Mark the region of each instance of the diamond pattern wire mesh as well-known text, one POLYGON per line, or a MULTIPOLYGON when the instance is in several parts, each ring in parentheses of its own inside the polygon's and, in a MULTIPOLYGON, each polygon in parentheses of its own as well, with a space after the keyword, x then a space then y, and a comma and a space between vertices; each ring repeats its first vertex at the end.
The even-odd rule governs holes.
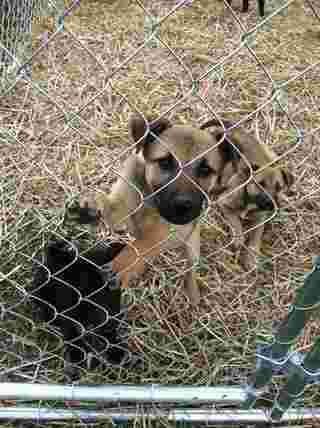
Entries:
MULTIPOLYGON (((312 255, 319 253, 319 79, 319 5, 312 0, 271 1, 266 4, 267 16, 258 20, 254 1, 248 14, 241 14, 236 0, 230 8, 226 2, 200 0, 191 2, 158 1, 68 2, 1 1, 0 60, 2 64, 0 113, 1 171, 0 192, 1 239, 0 336, 2 381, 54 383, 65 382, 63 344, 59 330, 37 320, 35 298, 32 292, 32 266, 35 260, 42 260, 43 250, 50 239, 64 239, 79 243, 80 253, 110 237, 132 243, 132 237, 125 231, 119 235, 112 235, 107 227, 82 226, 68 220, 67 209, 82 193, 95 190, 108 192, 111 183, 121 175, 121 164, 135 146, 128 136, 128 114, 134 111, 158 117, 164 115, 174 122, 197 126, 215 116, 232 120, 274 149, 279 156, 279 163, 288 166, 295 178, 294 193, 282 209, 268 217, 263 247, 254 269, 249 272, 243 269, 232 246, 232 229, 221 213, 218 202, 214 199, 206 216, 201 219, 202 235, 198 276, 202 297, 199 307, 190 310, 180 282, 187 265, 179 251, 164 250, 158 260, 148 263, 147 272, 121 295, 128 319, 127 330, 129 353, 143 356, 143 366, 131 367, 109 365, 103 371, 82 367, 80 381, 91 384, 104 383, 242 384, 255 366, 257 337, 271 338, 276 322, 285 316, 303 274, 310 270, 312 255), (22 42, 31 33, 31 51, 22 42), (298 130, 303 130, 303 143, 297 141, 298 130)), ((296 349, 306 351, 319 331, 316 319, 308 325, 296 349)), ((318 403, 316 390, 312 387, 305 394, 304 403, 314 405, 318 403)), ((274 382, 270 392, 279 388, 282 378, 274 382)))
MULTIPOLYGON (((1 46, 0 67, 0 77, 5 80, 12 71, 12 67, 17 68, 20 61, 24 61, 31 53, 32 10, 32 1, 26 0, 1 0, 0 7, 1 12, 0 17, 0 40, 1 46), (10 65, 11 69, 8 71, 10 65)), ((29 70, 28 66, 25 70, 29 70)))

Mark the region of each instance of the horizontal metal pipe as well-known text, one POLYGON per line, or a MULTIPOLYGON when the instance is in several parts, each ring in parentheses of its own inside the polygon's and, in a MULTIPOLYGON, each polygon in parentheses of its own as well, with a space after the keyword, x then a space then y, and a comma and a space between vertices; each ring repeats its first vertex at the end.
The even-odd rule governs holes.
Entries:
POLYGON ((158 385, 154 384, 146 385, 117 385, 113 384, 97 386, 85 385, 78 386, 74 385, 31 384, 25 383, 0 383, 0 400, 53 400, 72 401, 117 402, 138 402, 142 403, 161 402, 171 403, 174 402, 194 404, 207 403, 212 403, 230 405, 236 405, 245 401, 246 397, 246 391, 244 387, 222 386, 213 387, 207 386, 190 386, 158 385))
MULTIPOLYGON (((196 409, 172 409, 168 410, 158 409, 124 408, 119 411, 119 409, 90 410, 70 409, 35 408, 28 407, 2 407, 0 410, 0 420, 22 420, 45 421, 63 421, 75 419, 85 422, 89 422, 105 420, 110 420, 114 423, 123 423, 133 420, 144 418, 154 419, 165 418, 170 421, 176 422, 193 423, 201 423, 223 425, 255 424, 257 425, 270 423, 269 411, 260 410, 218 410, 196 409)), ((320 408, 302 408, 288 410, 283 416, 280 422, 272 426, 294 423, 305 424, 309 422, 316 423, 320 423, 320 408)))

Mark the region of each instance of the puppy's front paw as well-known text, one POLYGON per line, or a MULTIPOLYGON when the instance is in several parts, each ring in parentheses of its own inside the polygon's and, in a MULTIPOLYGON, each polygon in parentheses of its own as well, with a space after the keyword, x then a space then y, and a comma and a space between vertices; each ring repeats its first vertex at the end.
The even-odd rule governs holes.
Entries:
POLYGON ((69 208, 68 213, 68 217, 76 221, 81 224, 98 224, 101 217, 101 213, 97 208, 95 202, 86 197, 81 200, 76 202, 69 208))

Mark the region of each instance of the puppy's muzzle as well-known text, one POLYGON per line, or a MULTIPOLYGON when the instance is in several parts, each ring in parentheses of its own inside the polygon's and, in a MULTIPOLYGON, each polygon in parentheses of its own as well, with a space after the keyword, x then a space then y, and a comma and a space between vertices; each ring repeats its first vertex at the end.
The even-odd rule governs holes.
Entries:
POLYGON ((264 210, 273 210, 274 208, 274 204, 272 200, 268 194, 263 192, 256 194, 256 204, 259 209, 264 210))
POLYGON ((156 200, 157 205, 161 216, 167 221, 174 224, 180 225, 184 225, 189 223, 199 217, 203 209, 205 203, 205 199, 204 195, 200 192, 193 192, 181 194, 177 192, 168 192, 162 191, 157 195, 156 200))

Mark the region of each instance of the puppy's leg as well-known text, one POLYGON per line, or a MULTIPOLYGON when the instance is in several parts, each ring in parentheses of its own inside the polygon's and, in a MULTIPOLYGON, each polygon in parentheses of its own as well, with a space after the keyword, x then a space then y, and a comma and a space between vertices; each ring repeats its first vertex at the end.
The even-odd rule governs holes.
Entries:
POLYGON ((85 345, 82 340, 82 338, 77 338, 82 335, 78 330, 75 325, 71 320, 65 319, 61 319, 60 323, 60 328, 63 335, 64 343, 65 343, 64 356, 65 364, 64 369, 66 377, 71 380, 77 380, 80 376, 80 366, 82 366, 85 361, 85 355, 86 349, 85 345))
POLYGON ((260 212, 256 212, 251 214, 251 222, 250 227, 258 226, 248 233, 247 245, 248 249, 242 259, 242 263, 245 268, 249 270, 253 269, 256 264, 256 255, 259 255, 261 247, 262 239, 265 227, 263 223, 266 219, 266 215, 260 212))
POLYGON ((247 177, 240 174, 234 174, 226 185, 225 191, 220 195, 218 203, 223 213, 225 218, 233 233, 233 245, 236 249, 240 249, 244 245, 244 240, 242 224, 242 220, 240 215, 243 211, 243 199, 244 189, 242 185, 245 181, 247 177))
POLYGON ((241 219, 234 209, 224 206, 221 207, 225 218, 232 231, 233 235, 233 245, 238 251, 243 245, 245 240, 244 238, 242 224, 241 219))
POLYGON ((243 5, 242 12, 247 12, 249 8, 249 0, 243 0, 243 5))
POLYGON ((130 280, 142 274, 146 267, 146 259, 153 258, 159 255, 161 248, 161 242, 166 242, 169 236, 169 228, 167 224, 159 224, 155 225, 151 225, 143 229, 143 239, 137 239, 131 244, 126 246, 112 262, 112 270, 119 273, 121 282, 121 287, 124 288, 128 287, 130 280))
POLYGON ((187 242, 184 243, 184 248, 187 258, 188 268, 189 268, 185 275, 185 286, 187 294, 190 300, 193 305, 197 305, 200 300, 200 292, 199 288, 197 284, 196 272, 194 270, 194 265, 198 264, 200 256, 200 227, 197 223, 192 233, 187 242))

